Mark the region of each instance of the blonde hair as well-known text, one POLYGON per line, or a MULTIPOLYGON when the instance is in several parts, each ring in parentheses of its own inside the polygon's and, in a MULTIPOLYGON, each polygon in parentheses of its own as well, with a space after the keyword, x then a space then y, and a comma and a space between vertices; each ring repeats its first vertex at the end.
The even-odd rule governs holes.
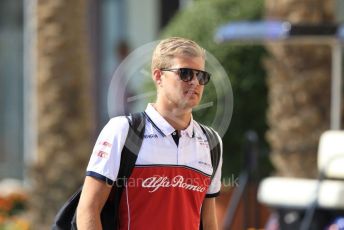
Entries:
POLYGON ((191 40, 185 38, 177 37, 172 37, 163 40, 158 44, 153 53, 152 58, 151 70, 158 69, 167 68, 171 67, 171 60, 175 57, 181 56, 194 57, 202 57, 205 61, 205 50, 201 47, 195 42, 191 40))

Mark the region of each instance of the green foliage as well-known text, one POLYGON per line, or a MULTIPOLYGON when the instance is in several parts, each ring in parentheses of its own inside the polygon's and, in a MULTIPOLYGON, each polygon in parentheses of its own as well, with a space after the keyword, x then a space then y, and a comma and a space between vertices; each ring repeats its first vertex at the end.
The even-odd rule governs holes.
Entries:
MULTIPOLYGON (((162 38, 174 36, 186 37, 195 41, 216 57, 229 76, 233 90, 234 100, 233 116, 228 130, 223 139, 224 147, 224 159, 223 172, 224 176, 230 176, 232 173, 237 174, 240 169, 244 137, 245 132, 251 129, 257 131, 260 140, 264 140, 264 134, 267 127, 265 119, 265 112, 267 105, 265 78, 265 73, 262 67, 261 61, 265 52, 262 46, 230 44, 230 43, 216 44, 213 39, 216 29, 220 26, 229 22, 239 20, 255 20, 261 17, 263 9, 263 0, 213 0, 211 1, 197 1, 188 7, 180 11, 172 20, 162 33, 162 38)), ((206 87, 208 94, 204 97, 214 97, 211 99, 216 100, 214 91, 206 87)), ((214 116, 214 113, 206 113, 206 120, 214 116)), ((266 143, 262 141, 263 146, 266 148, 266 143)), ((203 118, 202 122, 208 123, 203 118)))

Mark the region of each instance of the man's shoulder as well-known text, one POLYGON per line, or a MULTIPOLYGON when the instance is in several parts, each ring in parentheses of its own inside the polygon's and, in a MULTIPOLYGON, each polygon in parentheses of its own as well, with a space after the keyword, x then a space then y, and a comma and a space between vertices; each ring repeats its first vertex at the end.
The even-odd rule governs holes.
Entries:
POLYGON ((115 116, 117 117, 113 117, 109 119, 108 124, 111 125, 121 125, 128 124, 128 121, 126 116, 115 116))
POLYGON ((115 131, 127 131, 129 124, 126 116, 119 116, 111 118, 110 119, 106 125, 105 125, 104 129, 115 131))

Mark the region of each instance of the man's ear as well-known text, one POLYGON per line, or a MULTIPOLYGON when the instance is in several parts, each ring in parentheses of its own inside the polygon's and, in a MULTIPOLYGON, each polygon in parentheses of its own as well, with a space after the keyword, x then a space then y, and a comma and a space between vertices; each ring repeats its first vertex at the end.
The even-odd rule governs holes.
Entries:
POLYGON ((162 71, 159 69, 154 69, 153 72, 152 76, 153 80, 157 86, 161 85, 161 83, 162 71))

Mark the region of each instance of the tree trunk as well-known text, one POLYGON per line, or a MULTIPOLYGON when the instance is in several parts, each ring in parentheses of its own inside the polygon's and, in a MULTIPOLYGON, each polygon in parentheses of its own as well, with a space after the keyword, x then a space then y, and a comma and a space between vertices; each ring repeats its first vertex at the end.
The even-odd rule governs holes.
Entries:
MULTIPOLYGON (((330 92, 331 70, 331 50, 328 45, 296 44, 267 44, 267 48, 271 56, 265 60, 265 65, 268 73, 269 107, 267 114, 270 128, 267 134, 267 138, 271 147, 271 159, 279 175, 285 176, 302 177, 313 177, 317 175, 317 168, 316 163, 318 142, 321 133, 329 128, 330 124, 330 92)), ((334 21, 334 0, 285 0, 281 1, 271 0, 266 0, 266 15, 267 19, 276 19, 289 21, 292 23, 330 23, 334 21)))
POLYGON ((31 176, 33 188, 31 196, 34 221, 33 229, 48 229, 57 211, 66 200, 83 181, 85 168, 91 151, 91 142, 93 111, 90 87, 90 72, 87 26, 87 1, 81 0, 38 0, 36 9, 37 17, 37 91, 38 137, 37 160, 32 167, 31 176))

